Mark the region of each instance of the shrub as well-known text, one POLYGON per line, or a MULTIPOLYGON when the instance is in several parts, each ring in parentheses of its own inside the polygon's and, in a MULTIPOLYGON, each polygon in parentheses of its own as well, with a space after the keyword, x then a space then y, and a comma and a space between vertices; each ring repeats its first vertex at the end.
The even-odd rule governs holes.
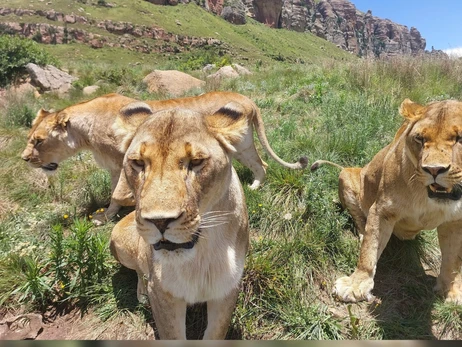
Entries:
POLYGON ((58 61, 46 52, 35 42, 29 39, 24 39, 16 36, 0 35, 0 87, 5 86, 12 83, 24 73, 25 66, 29 63, 34 63, 38 65, 44 65, 49 64, 58 65, 58 61))

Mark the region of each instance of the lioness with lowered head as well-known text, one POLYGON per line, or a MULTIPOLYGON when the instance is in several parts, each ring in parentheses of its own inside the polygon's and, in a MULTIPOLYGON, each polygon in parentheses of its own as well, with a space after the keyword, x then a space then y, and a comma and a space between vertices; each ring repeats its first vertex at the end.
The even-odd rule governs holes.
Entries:
POLYGON ((231 162, 237 145, 248 132, 249 124, 242 105, 231 102, 211 115, 200 115, 190 110, 178 109, 162 111, 147 120, 138 129, 125 155, 124 168, 128 183, 135 193, 136 209, 116 224, 111 235, 111 252, 122 264, 138 272, 138 299, 143 293, 148 297, 159 334, 162 339, 185 339, 186 306, 190 304, 207 302, 208 323, 203 339, 221 339, 225 337, 236 302, 248 244, 248 218, 242 186, 231 162))
MULTIPOLYGON (((406 99, 400 106, 400 113, 406 119, 392 142, 384 148, 363 168, 342 168, 339 179, 339 194, 342 205, 349 211, 362 237, 359 260, 355 271, 351 276, 339 278, 336 282, 334 292, 342 301, 353 302, 373 299, 372 293, 376 264, 392 233, 402 239, 412 239, 423 229, 437 229, 442 258, 440 271, 435 289, 443 293, 448 301, 462 304, 462 282, 460 273, 462 258, 462 102, 451 100, 436 102, 423 106, 406 99)), ((317 169, 323 163, 338 165, 324 161, 316 161, 311 170, 317 169)))
POLYGON ((197 112, 202 116, 212 114, 229 102, 235 102, 241 104, 248 125, 247 132, 235 146, 234 158, 253 171, 255 179, 250 188, 256 189, 265 178, 267 164, 258 156, 253 139, 253 126, 263 147, 273 159, 285 167, 293 169, 304 169, 307 165, 307 157, 301 157, 298 162, 291 164, 280 159, 271 148, 266 137, 263 121, 258 108, 252 100, 240 94, 229 92, 209 92, 201 96, 139 102, 131 98, 116 94, 109 94, 71 106, 56 112, 39 111, 28 135, 28 142, 22 154, 22 158, 35 168, 41 168, 48 173, 55 172, 60 162, 83 150, 90 150, 99 166, 109 171, 111 176, 111 188, 112 196, 110 204, 104 215, 96 216, 95 221, 102 222, 115 216, 121 206, 129 206, 134 205, 132 194, 126 185, 121 171, 124 154, 139 124, 158 111, 176 108, 186 108, 197 112))

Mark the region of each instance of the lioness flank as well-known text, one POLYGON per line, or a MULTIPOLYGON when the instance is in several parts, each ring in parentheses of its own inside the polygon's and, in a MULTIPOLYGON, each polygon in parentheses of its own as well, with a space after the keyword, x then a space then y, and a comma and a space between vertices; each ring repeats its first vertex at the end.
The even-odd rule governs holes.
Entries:
POLYGON ((253 128, 254 126, 262 146, 274 160, 285 167, 293 169, 304 169, 307 165, 307 157, 301 157, 297 163, 288 163, 279 158, 271 148, 266 137, 263 121, 258 108, 253 101, 240 94, 228 92, 211 92, 199 96, 165 100, 139 102, 134 99, 116 94, 110 94, 71 106, 56 112, 39 111, 28 135, 28 143, 22 154, 22 158, 35 168, 41 168, 50 174, 57 169, 60 162, 82 150, 91 150, 98 165, 110 172, 112 198, 109 206, 104 215, 97 215, 94 220, 97 224, 115 216, 121 206, 134 206, 132 194, 126 185, 124 175, 120 176, 124 154, 139 124, 158 111, 176 108, 184 108, 199 112, 201 116, 213 114, 229 102, 239 103, 243 112, 242 116, 249 124, 239 143, 235 143, 233 157, 252 170, 255 178, 250 188, 256 189, 265 178, 267 164, 259 156, 253 140, 253 128))
MULTIPOLYGON (((449 302, 462 303, 462 285, 460 272, 462 257, 462 102, 451 100, 436 102, 423 106, 406 99, 400 106, 400 113, 406 119, 392 142, 384 148, 363 168, 344 168, 339 175, 339 194, 342 205, 350 212, 359 231, 363 236, 357 268, 351 276, 339 278, 336 282, 334 292, 342 301, 353 302, 372 299, 372 293, 376 264, 392 233, 402 239, 412 239, 423 229, 430 230, 436 228, 442 255, 442 262, 435 290, 442 292, 449 302)), ((313 163, 312 171, 324 163, 339 165, 323 161, 313 163)))
POLYGON ((237 298, 249 241, 248 228, 248 218, 242 186, 231 163, 235 147, 248 132, 249 124, 241 104, 231 103, 219 109, 216 113, 204 116, 189 110, 175 109, 162 111, 147 120, 138 128, 124 158, 124 168, 128 183, 135 193, 136 210, 125 217, 114 227, 111 237, 111 250, 115 257, 125 266, 138 272, 138 299, 144 294, 148 297, 159 334, 162 339, 185 339, 186 306, 190 304, 206 302, 208 322, 203 339, 223 339, 226 335, 237 298))

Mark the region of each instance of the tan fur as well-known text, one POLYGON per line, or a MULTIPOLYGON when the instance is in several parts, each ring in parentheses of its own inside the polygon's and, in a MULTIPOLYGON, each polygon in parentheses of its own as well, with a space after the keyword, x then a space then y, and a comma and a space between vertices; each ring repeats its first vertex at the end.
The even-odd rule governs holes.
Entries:
MULTIPOLYGON (((372 293, 376 264, 392 233, 402 239, 412 239, 422 230, 437 229, 442 255, 442 262, 440 272, 435 289, 442 292, 448 301, 462 303, 462 294, 460 272, 462 257, 462 199, 453 200, 441 195, 437 197, 430 197, 428 189, 444 192, 457 192, 462 181, 462 102, 450 100, 432 103, 423 107, 407 99, 401 104, 400 111, 405 120, 391 144, 382 149, 364 168, 344 168, 340 174, 339 194, 343 206, 349 210, 359 231, 363 236, 358 264, 354 273, 348 277, 342 277, 336 281, 334 292, 341 300, 354 302, 373 299, 372 293)), ((330 162, 319 161, 313 164, 312 169, 316 169, 321 164, 330 162)))
POLYGON ((223 339, 226 334, 236 302, 248 244, 248 218, 243 191, 232 163, 232 149, 248 131, 248 124, 243 113, 232 117, 225 111, 203 116, 189 110, 175 109, 160 112, 139 127, 125 155, 124 168, 128 183, 135 193, 136 210, 124 218, 115 226, 111 235, 111 249, 122 264, 138 272, 138 295, 147 294, 161 339, 185 339, 186 308, 188 304, 207 302, 208 324, 203 339, 223 339), (199 231, 197 242, 192 248, 171 250, 155 249, 155 245, 166 240, 175 244, 190 242, 199 231))
POLYGON ((250 188, 256 189, 265 178, 267 164, 261 159, 256 150, 253 138, 253 126, 256 131, 263 147, 277 162, 288 168, 299 169, 306 167, 307 161, 303 156, 297 163, 292 164, 284 162, 272 150, 266 137, 263 122, 258 107, 248 98, 240 94, 228 92, 211 92, 199 96, 166 100, 141 102, 118 94, 110 94, 85 102, 74 105, 57 112, 49 113, 43 110, 39 111, 28 136, 28 143, 21 157, 33 167, 43 167, 51 163, 58 163, 84 149, 91 150, 98 164, 111 173, 112 197, 111 202, 103 218, 112 218, 122 206, 134 205, 132 194, 125 181, 125 177, 120 175, 123 157, 139 124, 155 112, 181 107, 196 111, 203 115, 213 114, 226 105, 238 113, 243 114, 248 125, 246 132, 235 145, 233 157, 252 170, 256 178, 250 188), (39 145, 35 144, 37 139, 45 140, 39 145))

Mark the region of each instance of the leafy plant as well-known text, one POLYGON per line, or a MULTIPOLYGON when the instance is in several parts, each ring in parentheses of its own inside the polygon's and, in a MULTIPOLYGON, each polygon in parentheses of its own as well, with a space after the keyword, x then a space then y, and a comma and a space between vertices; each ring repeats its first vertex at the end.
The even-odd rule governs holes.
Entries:
POLYGON ((55 65, 59 64, 57 60, 45 51, 35 42, 29 39, 20 38, 16 36, 0 35, 0 87, 13 83, 25 73, 25 66, 29 63, 34 63, 38 65, 45 65, 50 64, 55 65))

